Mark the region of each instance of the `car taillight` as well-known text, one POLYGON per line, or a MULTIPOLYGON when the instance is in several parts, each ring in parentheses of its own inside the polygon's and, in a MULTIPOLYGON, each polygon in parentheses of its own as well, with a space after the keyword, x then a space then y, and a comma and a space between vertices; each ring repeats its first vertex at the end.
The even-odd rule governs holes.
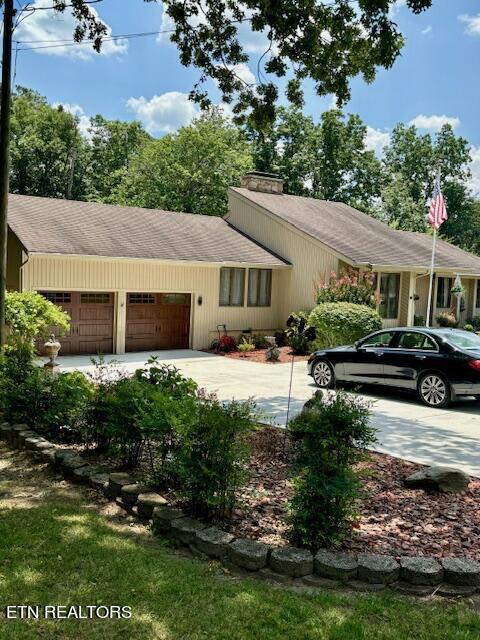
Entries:
POLYGON ((468 363, 470 367, 479 373, 480 373, 480 360, 476 359, 477 360, 470 360, 468 363))

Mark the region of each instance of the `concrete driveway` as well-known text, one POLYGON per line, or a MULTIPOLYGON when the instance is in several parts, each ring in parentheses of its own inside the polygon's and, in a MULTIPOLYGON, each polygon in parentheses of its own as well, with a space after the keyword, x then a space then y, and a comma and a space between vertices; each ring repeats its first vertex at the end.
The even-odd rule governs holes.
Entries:
MULTIPOLYGON (((462 468, 469 474, 480 477, 480 403, 468 399, 464 399, 448 408, 433 410, 418 403, 414 397, 375 389, 361 394, 372 402, 372 422, 378 430, 378 451, 420 463, 451 465, 462 468)), ((190 350, 155 352, 162 362, 175 365, 186 375, 191 377, 210 392, 216 392, 221 399, 241 399, 254 398, 258 408, 265 416, 265 420, 284 427, 287 417, 291 364, 272 365, 238 360, 190 350)), ((316 388, 306 372, 306 362, 294 363, 290 416, 296 415, 316 388)), ((131 372, 144 365, 151 353, 135 353, 119 356, 108 356, 106 360, 117 360, 121 367, 131 372)), ((86 372, 92 369, 90 358, 81 356, 59 357, 62 370, 78 369, 86 372)))

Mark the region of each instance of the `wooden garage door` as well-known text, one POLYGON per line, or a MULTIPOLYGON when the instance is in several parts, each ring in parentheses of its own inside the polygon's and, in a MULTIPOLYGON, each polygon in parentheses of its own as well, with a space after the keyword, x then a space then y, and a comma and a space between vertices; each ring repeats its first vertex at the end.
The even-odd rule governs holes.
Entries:
POLYGON ((71 316, 71 328, 69 334, 59 339, 62 345, 60 355, 75 354, 107 354, 113 352, 113 324, 114 310, 113 293, 93 292, 41 292, 45 297, 65 310, 71 316))
POLYGON ((190 312, 191 294, 175 293, 127 293, 126 347, 126 351, 147 351, 152 350, 189 348, 190 312))

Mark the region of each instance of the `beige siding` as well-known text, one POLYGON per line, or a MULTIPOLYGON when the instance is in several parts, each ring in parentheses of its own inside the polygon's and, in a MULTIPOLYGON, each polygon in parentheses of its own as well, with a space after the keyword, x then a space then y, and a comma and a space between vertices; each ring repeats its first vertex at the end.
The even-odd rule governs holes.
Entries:
POLYGON ((399 312, 399 326, 408 326, 409 295, 410 279, 410 272, 402 272, 401 275, 400 289, 399 312))
POLYGON ((283 305, 279 308, 283 322, 291 311, 310 310, 315 304, 315 284, 329 278, 331 272, 339 270, 339 257, 324 248, 316 241, 252 203, 245 200, 238 194, 230 192, 228 221, 235 227, 256 240, 295 266, 285 278, 285 288, 282 292, 283 305))
POLYGON ((415 292, 419 299, 415 303, 415 316, 423 316, 426 321, 428 299, 429 277, 428 275, 424 275, 416 278, 415 292))
POLYGON ((22 245, 14 234, 9 230, 8 234, 7 249, 7 283, 6 281, 7 290, 12 291, 17 291, 21 289, 20 274, 20 270, 22 261, 23 251, 22 245))
POLYGON ((172 264, 150 261, 63 256, 50 256, 32 255, 24 270, 24 288, 36 290, 88 290, 115 292, 117 301, 116 319, 117 331, 117 351, 121 352, 124 339, 125 305, 125 292, 183 292, 192 294, 191 345, 194 349, 208 347, 210 338, 216 330, 217 324, 226 324, 228 331, 240 331, 246 328, 261 331, 270 331, 285 324, 280 308, 290 269, 274 269, 272 276, 272 307, 258 308, 247 307, 245 294, 245 306, 240 308, 218 306, 220 266, 172 264), (202 305, 197 304, 201 295, 202 305))

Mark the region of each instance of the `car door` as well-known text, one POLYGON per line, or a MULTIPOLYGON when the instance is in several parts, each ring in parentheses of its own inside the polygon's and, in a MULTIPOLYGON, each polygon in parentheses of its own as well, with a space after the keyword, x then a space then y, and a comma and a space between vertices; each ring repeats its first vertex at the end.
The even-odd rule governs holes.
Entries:
POLYGON ((383 377, 383 355, 385 350, 392 341, 395 335, 395 331, 383 331, 372 335, 359 342, 356 346, 356 348, 344 356, 344 379, 348 381, 354 382, 376 384, 381 384, 383 377))
POLYGON ((413 330, 409 331, 398 332, 396 340, 383 352, 383 372, 385 385, 411 389, 416 389, 418 376, 421 371, 430 368, 435 368, 438 359, 442 357, 439 352, 439 347, 434 338, 420 331, 413 330))

